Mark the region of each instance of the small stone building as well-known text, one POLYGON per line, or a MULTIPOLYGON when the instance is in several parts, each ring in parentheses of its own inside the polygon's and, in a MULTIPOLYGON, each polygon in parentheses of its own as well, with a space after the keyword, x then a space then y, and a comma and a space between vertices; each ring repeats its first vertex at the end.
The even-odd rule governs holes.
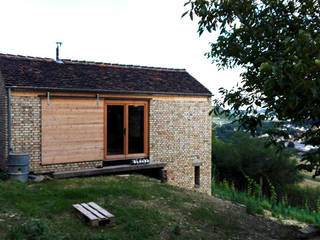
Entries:
POLYGON ((115 165, 134 159, 149 159, 150 164, 162 163, 167 173, 168 183, 185 188, 194 189, 201 192, 210 193, 211 183, 211 121, 209 116, 211 92, 183 69, 173 69, 91 62, 67 60, 57 61, 50 59, 0 54, 0 161, 2 169, 6 169, 8 153, 26 153, 30 155, 29 171, 37 174, 87 170, 106 167, 111 161, 115 165))

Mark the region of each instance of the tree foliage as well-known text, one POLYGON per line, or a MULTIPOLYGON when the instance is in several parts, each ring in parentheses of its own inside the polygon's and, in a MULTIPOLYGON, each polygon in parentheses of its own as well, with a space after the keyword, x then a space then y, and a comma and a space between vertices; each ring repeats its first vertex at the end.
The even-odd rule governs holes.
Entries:
MULTIPOLYGON (((184 15, 189 14, 190 18, 198 20, 198 31, 200 35, 205 31, 211 32, 215 31, 220 34, 215 41, 211 43, 211 51, 205 54, 221 68, 232 68, 238 66, 245 70, 241 75, 242 81, 240 85, 230 90, 221 88, 222 100, 216 101, 217 109, 232 109, 232 111, 222 110, 228 114, 236 118, 242 128, 249 129, 253 135, 257 127, 262 124, 264 120, 276 118, 281 121, 290 121, 294 124, 312 123, 307 132, 301 136, 308 144, 320 145, 320 11, 320 0, 190 0, 185 4, 189 9, 184 15), (266 109, 263 113, 257 110, 266 109)), ((315 175, 320 175, 319 150, 314 153, 305 155, 302 167, 310 171, 315 169, 315 175)), ((269 130, 269 134, 274 137, 269 139, 274 143, 279 136, 288 137, 288 133, 277 129, 269 130)))

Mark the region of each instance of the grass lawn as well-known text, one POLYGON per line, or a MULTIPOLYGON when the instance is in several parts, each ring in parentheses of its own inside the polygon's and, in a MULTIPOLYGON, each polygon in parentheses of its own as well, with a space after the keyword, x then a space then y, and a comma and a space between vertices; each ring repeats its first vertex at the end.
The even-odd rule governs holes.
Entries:
POLYGON ((60 180, 49 180, 39 183, 30 182, 22 183, 0 181, 0 239, 37 239, 41 240, 52 239, 88 240, 127 239, 232 239, 253 239, 272 239, 276 236, 280 239, 292 239, 292 233, 290 229, 280 224, 271 222, 261 217, 257 217, 246 214, 240 207, 206 195, 199 194, 160 183, 155 180, 140 176, 117 177, 113 176, 79 178, 60 180), (94 201, 115 215, 115 223, 111 226, 89 227, 73 208, 71 204, 94 201))

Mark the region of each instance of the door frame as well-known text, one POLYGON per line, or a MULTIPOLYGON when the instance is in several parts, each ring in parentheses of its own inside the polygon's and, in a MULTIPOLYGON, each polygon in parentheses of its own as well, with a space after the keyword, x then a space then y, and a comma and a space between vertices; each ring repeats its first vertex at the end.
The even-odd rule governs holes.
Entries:
POLYGON ((148 157, 149 155, 149 103, 148 101, 136 100, 104 100, 104 159, 107 160, 123 160, 137 158, 148 157), (123 140, 124 142, 124 154, 118 155, 107 155, 107 105, 120 105, 124 106, 124 123, 125 135, 123 140), (128 151, 128 135, 129 131, 128 126, 128 106, 130 106, 131 105, 135 105, 144 106, 144 151, 143 153, 133 154, 129 154, 128 151))

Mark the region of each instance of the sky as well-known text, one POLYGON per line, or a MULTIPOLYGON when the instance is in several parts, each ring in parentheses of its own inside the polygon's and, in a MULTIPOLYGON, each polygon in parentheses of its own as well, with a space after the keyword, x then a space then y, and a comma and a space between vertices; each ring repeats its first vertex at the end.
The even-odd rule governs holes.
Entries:
POLYGON ((181 15, 188 9, 183 6, 186 0, 58 0, 9 0, 0 2, 0 20, 1 24, 0 39, 0 53, 5 53, 30 56, 55 58, 56 41, 63 42, 60 52, 60 57, 66 59, 94 61, 112 63, 174 68, 184 68, 193 76, 211 91, 215 96, 219 96, 218 89, 222 87, 229 89, 240 80, 240 69, 220 70, 203 55, 210 50, 209 42, 213 42, 217 35, 216 33, 204 33, 200 38, 197 32, 197 22, 185 17, 181 19, 181 15))

